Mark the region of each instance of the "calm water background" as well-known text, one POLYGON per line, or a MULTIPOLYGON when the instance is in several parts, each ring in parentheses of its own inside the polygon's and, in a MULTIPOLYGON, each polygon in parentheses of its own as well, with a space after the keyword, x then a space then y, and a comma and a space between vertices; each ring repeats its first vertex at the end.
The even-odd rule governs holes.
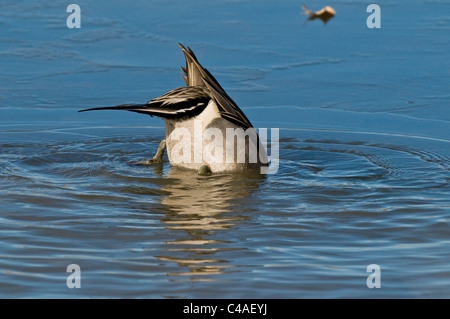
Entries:
POLYGON ((272 298, 365 298, 450 297, 450 108, 450 4, 448 0, 381 1, 381 30, 366 27, 368 1, 312 1, 307 5, 316 10, 327 4, 334 7, 338 14, 325 26, 319 20, 304 24, 300 1, 139 1, 132 5, 125 1, 77 1, 81 8, 81 29, 66 28, 66 1, 0 1, 0 297, 17 298, 27 297, 272 298), (257 127, 280 128, 280 165, 278 173, 266 176, 223 174, 205 177, 171 168, 167 160, 162 166, 140 167, 132 162, 152 157, 164 133, 162 120, 125 112, 77 113, 80 108, 146 101, 182 84, 179 66, 185 63, 177 42, 190 46, 257 127), (81 289, 68 289, 66 267, 73 262, 81 267, 81 289), (377 263, 381 268, 381 289, 368 289, 366 266, 377 263))

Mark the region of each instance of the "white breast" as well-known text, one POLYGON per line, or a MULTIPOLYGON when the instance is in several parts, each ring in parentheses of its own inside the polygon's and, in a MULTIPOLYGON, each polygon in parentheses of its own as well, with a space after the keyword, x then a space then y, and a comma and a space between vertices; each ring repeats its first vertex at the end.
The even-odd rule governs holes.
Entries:
POLYGON ((237 171, 260 166, 258 155, 256 161, 248 155, 250 149, 256 150, 257 140, 256 134, 246 142, 239 144, 232 132, 243 132, 243 129, 221 117, 215 102, 211 100, 203 112, 195 117, 181 121, 166 119, 166 141, 168 157, 171 165, 198 170, 201 166, 206 164, 210 167, 212 172, 237 171))

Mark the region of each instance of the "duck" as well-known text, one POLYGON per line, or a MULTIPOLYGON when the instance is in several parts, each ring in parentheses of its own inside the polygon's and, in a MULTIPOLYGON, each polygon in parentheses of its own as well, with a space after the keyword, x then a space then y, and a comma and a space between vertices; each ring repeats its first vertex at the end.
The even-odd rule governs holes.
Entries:
POLYGON ((268 160, 266 150, 250 120, 226 92, 210 72, 200 64, 193 51, 179 43, 181 49, 185 56, 186 66, 182 68, 182 76, 186 85, 173 89, 158 97, 154 98, 143 104, 122 104, 114 106, 98 107, 83 109, 78 112, 105 110, 124 110, 158 117, 165 121, 165 137, 160 143, 155 155, 149 159, 137 163, 147 165, 159 163, 163 161, 164 152, 166 151, 171 166, 197 171, 199 175, 208 175, 225 172, 236 172, 267 168, 268 160))

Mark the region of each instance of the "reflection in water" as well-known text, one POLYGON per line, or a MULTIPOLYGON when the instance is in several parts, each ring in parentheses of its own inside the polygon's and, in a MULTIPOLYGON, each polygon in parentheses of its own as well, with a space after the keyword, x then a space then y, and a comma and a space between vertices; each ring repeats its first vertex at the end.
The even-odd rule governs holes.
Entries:
POLYGON ((167 177, 167 184, 162 189, 169 194, 161 200, 167 208, 166 216, 162 220, 167 229, 174 230, 175 238, 167 243, 167 255, 157 257, 161 260, 175 262, 184 270, 174 273, 167 273, 171 276, 190 276, 189 280, 215 280, 197 275, 215 275, 227 273, 232 271, 238 266, 229 264, 230 261, 217 256, 220 252, 240 250, 238 243, 217 238, 225 238, 222 232, 238 225, 248 217, 243 212, 239 215, 232 211, 233 200, 247 198, 258 186, 265 177, 257 172, 234 173, 208 176, 200 176, 195 172, 172 167, 167 177))

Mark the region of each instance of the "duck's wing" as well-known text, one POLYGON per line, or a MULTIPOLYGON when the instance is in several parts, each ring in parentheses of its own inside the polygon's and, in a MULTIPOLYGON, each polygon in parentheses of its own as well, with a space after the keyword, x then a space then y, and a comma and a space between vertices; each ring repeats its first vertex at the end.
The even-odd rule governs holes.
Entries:
POLYGON ((179 43, 179 45, 182 49, 184 53, 186 61, 186 67, 180 67, 185 74, 181 76, 185 81, 187 86, 204 86, 201 73, 202 67, 198 62, 196 57, 189 47, 187 51, 184 46, 179 43))
POLYGON ((159 97, 149 101, 144 104, 126 104, 114 106, 90 108, 78 111, 81 112, 97 110, 125 110, 145 114, 152 116, 157 116, 162 118, 179 119, 186 117, 192 117, 201 113, 206 107, 211 98, 203 86, 192 86, 188 87, 182 87, 174 89, 159 97))
POLYGON ((314 12, 307 7, 306 5, 302 5, 303 12, 302 13, 302 14, 307 15, 314 15, 314 12))
POLYGON ((186 82, 187 86, 197 85, 201 85, 205 87, 209 90, 211 96, 215 101, 219 109, 220 115, 231 122, 246 129, 253 126, 252 125, 244 113, 228 95, 209 71, 201 66, 192 50, 189 48, 186 49, 182 44, 179 44, 186 58, 186 67, 182 69, 184 73, 183 77, 186 82))

